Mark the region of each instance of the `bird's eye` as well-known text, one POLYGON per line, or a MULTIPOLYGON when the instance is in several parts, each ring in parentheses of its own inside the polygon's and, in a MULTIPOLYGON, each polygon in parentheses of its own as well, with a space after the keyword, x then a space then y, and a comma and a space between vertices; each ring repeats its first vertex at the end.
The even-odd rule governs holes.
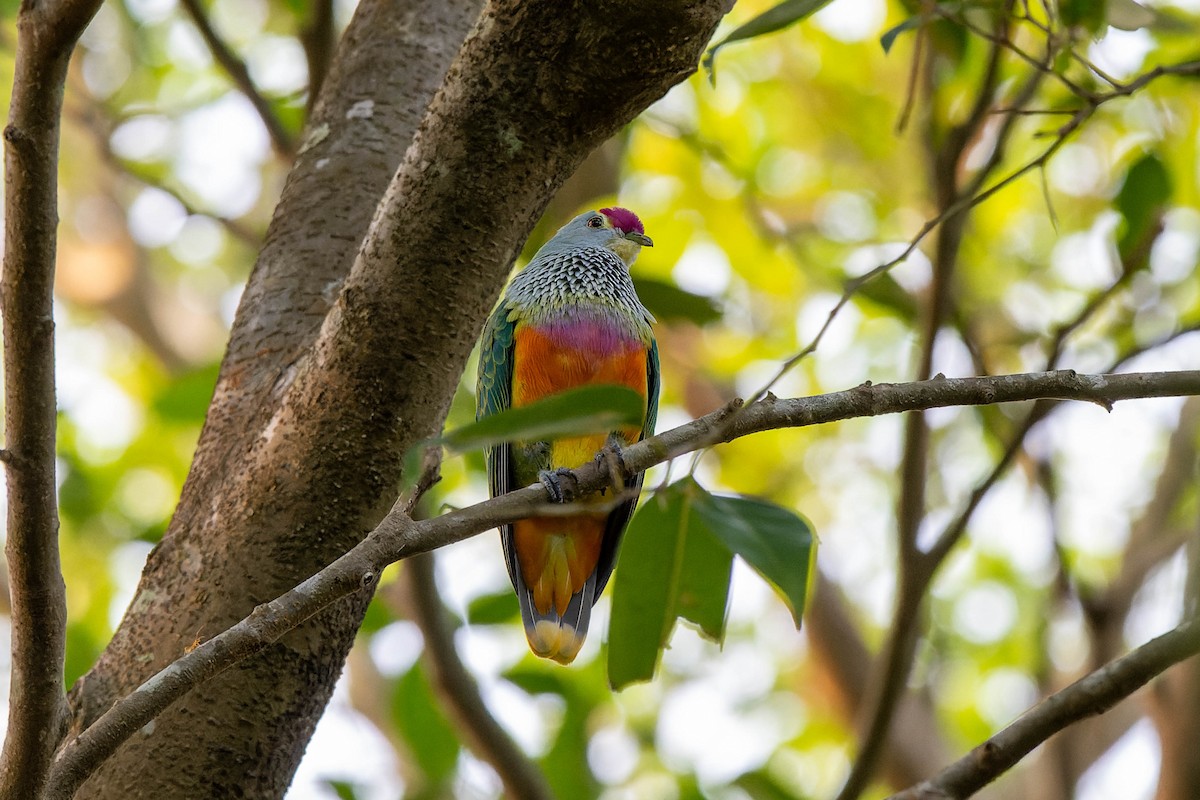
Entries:
POLYGON ((587 222, 588 227, 595 228, 602 228, 604 223, 602 218, 598 216, 590 218, 587 222))

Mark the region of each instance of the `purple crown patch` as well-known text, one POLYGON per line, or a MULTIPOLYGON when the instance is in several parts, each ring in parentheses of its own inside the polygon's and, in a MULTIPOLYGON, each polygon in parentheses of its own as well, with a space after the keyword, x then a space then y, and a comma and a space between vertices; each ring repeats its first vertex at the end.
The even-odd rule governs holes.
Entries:
POLYGON ((640 234, 644 234, 644 228, 642 223, 635 213, 627 209, 620 207, 601 208, 599 212, 607 217, 612 223, 614 227, 626 233, 635 232, 640 234))

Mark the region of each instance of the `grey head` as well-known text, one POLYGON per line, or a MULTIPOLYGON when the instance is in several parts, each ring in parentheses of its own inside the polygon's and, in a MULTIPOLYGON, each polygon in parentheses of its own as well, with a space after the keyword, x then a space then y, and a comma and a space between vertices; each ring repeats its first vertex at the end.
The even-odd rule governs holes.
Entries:
POLYGON ((559 254, 564 251, 591 248, 603 248, 617 254, 627 267, 633 264, 643 246, 653 246, 652 240, 645 234, 642 222, 633 212, 621 207, 609 207, 580 214, 563 226, 535 255, 533 261, 538 261, 544 256, 559 254))

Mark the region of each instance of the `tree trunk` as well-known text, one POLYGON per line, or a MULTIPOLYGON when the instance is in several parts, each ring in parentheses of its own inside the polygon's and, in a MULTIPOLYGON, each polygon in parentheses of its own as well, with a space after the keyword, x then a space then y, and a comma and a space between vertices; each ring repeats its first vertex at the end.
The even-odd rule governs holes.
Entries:
MULTIPOLYGON (((472 345, 522 242, 555 189, 596 146, 693 69, 726 4, 717 0, 664 3, 650 8, 634 3, 493 2, 451 64, 477 10, 474 0, 427 4, 396 0, 363 0, 339 50, 242 302, 191 472, 169 530, 151 555, 132 605, 98 664, 71 691, 74 732, 197 642, 209 638, 328 563, 361 539, 393 500, 405 449, 438 431, 472 345)), ((263 653, 201 686, 128 741, 83 787, 83 798, 282 797, 336 680, 370 595, 364 592, 312 619, 263 653)))
MULTIPOLYGON (((376 203, 394 173, 428 103, 479 10, 481 0, 454 0, 429 7, 415 0, 363 0, 345 34, 340 49, 242 299, 213 400, 184 491, 168 532, 150 557, 134 602, 98 663, 71 691, 76 727, 85 725, 196 641, 211 637, 330 561, 358 540, 395 478, 395 458, 356 474, 354 458, 347 457, 340 477, 276 460, 264 430, 278 407, 277 387, 312 343, 365 234, 376 203)), ((368 598, 364 596, 311 620, 264 656, 227 673, 180 702, 119 751, 80 791, 83 797, 281 797, 330 694, 368 598)), ((311 430, 311 445, 331 439, 330 432, 311 430)))

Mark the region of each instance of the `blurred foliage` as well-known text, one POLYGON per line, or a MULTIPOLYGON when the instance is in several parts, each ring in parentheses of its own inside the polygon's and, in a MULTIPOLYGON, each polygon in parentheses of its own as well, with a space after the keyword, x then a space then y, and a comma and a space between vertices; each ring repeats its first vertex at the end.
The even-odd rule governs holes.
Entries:
MULTIPOLYGON (((790 3, 743 0, 718 32, 720 80, 695 75, 646 112, 623 134, 618 199, 638 212, 655 242, 633 269, 644 298, 657 316, 664 386, 660 431, 755 391, 816 335, 848 282, 896 256, 937 213, 935 150, 968 115, 992 62, 989 30, 1006 32, 987 119, 953 170, 964 182, 984 167, 1000 134, 1005 144, 989 186, 1037 158, 1081 108, 1090 114, 1053 156, 971 210, 953 276, 951 317, 934 350, 934 370, 953 375, 1044 370, 1048 361, 1077 370, 1198 368, 1200 208, 1196 169, 1200 124, 1195 75, 1159 77, 1125 96, 1111 95, 1157 67, 1194 59, 1200 9, 1188 0, 1169 0, 1141 17, 1131 2, 1077 0, 1053 6, 848 0, 790 3), (1004 113, 1040 71, 1017 116, 1004 113)), ((683 465, 654 470, 611 593, 599 602, 592 639, 568 670, 528 655, 495 536, 484 536, 439 553, 439 582, 453 611, 468 621, 457 640, 492 709, 540 764, 561 797, 827 798, 840 786, 855 752, 853 708, 811 631, 797 631, 787 602, 741 565, 694 606, 651 596, 646 572, 675 539, 687 490, 734 494, 806 516, 823 536, 819 569, 840 592, 855 635, 874 648, 884 636, 895 586, 895 508, 902 421, 890 416, 756 436, 711 450, 682 485, 683 465), (665 647, 656 679, 611 693, 604 620, 665 647)), ((71 68, 63 146, 59 275, 60 459, 63 564, 69 596, 68 680, 79 677, 97 656, 133 595, 143 558, 163 532, 188 470, 232 314, 287 169, 248 101, 235 90, 174 0, 120 0, 103 5, 71 68)), ((1131 526, 1151 496, 1179 402, 1124 403, 1109 417, 1096 408, 1057 408, 985 499, 935 583, 912 681, 932 703, 949 753, 965 750, 1088 664, 1088 627, 1080 597, 1103 591, 1120 571, 1131 526)), ((338 699, 329 713, 357 720, 355 740, 316 738, 308 755, 329 780, 294 787, 294 797, 379 797, 402 785, 405 797, 496 796, 499 784, 465 748, 417 655, 421 645, 383 588, 359 637, 379 675, 350 670, 354 710, 338 699), (368 750, 369 741, 387 749, 390 767, 354 765, 353 781, 331 767, 368 750)), ((932 236, 901 264, 862 286, 829 327, 819 346, 772 387, 778 396, 797 396, 913 377, 931 276, 932 236)), ((298 137, 306 110, 305 3, 282 0, 219 0, 204 4, 216 29, 241 57, 286 131, 298 137)), ((927 525, 936 534, 993 467, 1027 408, 944 409, 932 414, 927 525)), ((1128 643, 1142 642, 1174 618, 1179 559, 1152 573, 1124 629, 1128 643)), ((467 505, 487 496, 481 456, 471 453, 447 460, 433 505, 467 505)), ((703 571, 724 574, 730 549, 744 556, 800 609, 808 556, 789 555, 796 570, 779 576, 734 545, 708 546, 703 571)), ((474 362, 451 408, 447 431, 473 422, 474 362)), ((15 37, 8 3, 0 67, 8 83, 15 37)), ((1172 520, 1194 520, 1197 488, 1192 482, 1172 520)), ((999 786, 1019 798, 1025 766, 999 786)), ((334 4, 339 29, 353 10, 350 1, 334 4)), ((708 537, 733 529, 705 516, 708 537)), ((790 521, 789 543, 809 525, 790 521)))

